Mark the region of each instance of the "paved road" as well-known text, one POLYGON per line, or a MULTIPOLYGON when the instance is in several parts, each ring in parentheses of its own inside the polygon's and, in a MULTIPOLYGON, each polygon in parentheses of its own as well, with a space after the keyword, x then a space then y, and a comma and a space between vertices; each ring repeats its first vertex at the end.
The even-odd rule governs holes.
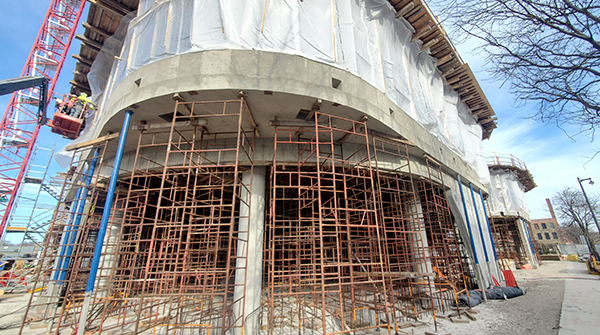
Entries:
POLYGON ((576 334, 580 335, 593 334, 600 334, 600 277, 596 275, 590 275, 587 271, 586 265, 583 263, 569 262, 566 271, 574 277, 566 280, 565 285, 565 290, 561 313, 559 335, 567 335, 576 334))

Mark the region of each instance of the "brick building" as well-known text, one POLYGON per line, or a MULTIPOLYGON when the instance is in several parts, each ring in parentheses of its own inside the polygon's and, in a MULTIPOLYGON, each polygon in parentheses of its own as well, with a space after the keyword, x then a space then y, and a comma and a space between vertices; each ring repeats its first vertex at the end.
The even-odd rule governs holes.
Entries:
POLYGON ((532 237, 541 247, 542 245, 548 248, 552 249, 552 247, 558 244, 567 244, 569 241, 558 223, 553 209, 550 200, 546 199, 551 216, 550 218, 534 219, 531 220, 531 225, 532 237))

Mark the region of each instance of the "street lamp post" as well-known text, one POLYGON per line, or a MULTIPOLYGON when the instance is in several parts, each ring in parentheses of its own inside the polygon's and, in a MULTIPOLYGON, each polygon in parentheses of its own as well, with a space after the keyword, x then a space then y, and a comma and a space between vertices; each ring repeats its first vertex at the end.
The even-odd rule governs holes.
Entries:
POLYGON ((586 181, 589 180, 589 184, 593 185, 594 183, 591 178, 588 178, 580 179, 578 176, 577 179, 584 195, 586 202, 589 208, 592 215, 594 221, 599 233, 600 233, 600 226, 590 203, 586 193, 582 184, 582 181, 586 181))

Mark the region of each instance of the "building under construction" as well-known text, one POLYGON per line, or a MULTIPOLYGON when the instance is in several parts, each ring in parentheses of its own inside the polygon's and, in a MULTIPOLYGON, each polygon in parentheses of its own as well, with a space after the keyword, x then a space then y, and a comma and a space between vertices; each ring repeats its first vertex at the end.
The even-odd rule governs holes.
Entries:
POLYGON ((510 154, 502 154, 493 152, 486 157, 490 171, 491 180, 490 187, 490 197, 488 198, 490 221, 492 232, 496 246, 498 258, 501 268, 505 270, 517 269, 526 264, 537 267, 539 255, 536 251, 535 241, 531 233, 531 222, 529 216, 529 209, 524 194, 537 186, 534 181, 532 176, 524 162, 510 154))
POLYGON ((462 61, 442 27, 424 1, 394 0, 387 1, 207 0, 98 0, 90 7, 73 90, 91 92, 99 111, 88 115, 83 135, 61 153, 71 159, 69 172, 45 244, 36 283, 21 332, 42 327, 55 334, 85 333, 130 334, 339 334, 372 329, 399 331, 400 324, 447 309, 466 288, 487 286, 500 275, 484 201, 490 176, 480 145, 495 128, 493 111, 468 65, 462 61))

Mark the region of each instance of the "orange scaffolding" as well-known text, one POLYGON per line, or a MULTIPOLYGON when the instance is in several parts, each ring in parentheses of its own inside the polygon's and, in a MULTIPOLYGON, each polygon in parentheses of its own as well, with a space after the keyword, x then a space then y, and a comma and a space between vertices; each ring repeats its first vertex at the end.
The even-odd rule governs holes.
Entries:
MULTIPOLYGON (((139 135, 135 151, 128 151, 130 159, 123 164, 100 264, 97 285, 86 324, 86 332, 104 333, 243 334, 248 318, 257 316, 261 329, 277 335, 304 331, 335 335, 374 328, 402 333, 399 323, 418 320, 447 308, 467 285, 460 245, 446 199, 441 168, 428 160, 428 175, 418 180, 412 174, 408 143, 368 132, 365 118, 357 121, 316 111, 313 121, 274 125, 274 149, 265 203, 266 219, 264 241, 248 241, 250 214, 257 129, 243 94, 236 100, 176 102, 170 124, 138 125, 139 135), (263 264, 261 305, 258 309, 246 311, 247 288, 259 288, 247 282, 246 269, 263 264), (248 243, 263 243, 263 260, 248 259, 248 243)), ((82 300, 112 162, 106 142, 76 153, 48 239, 24 326, 46 327, 51 334, 75 332, 80 317, 82 300), (86 190, 77 195, 88 176, 92 176, 86 190), (88 168, 93 161, 99 163, 95 171, 88 168), (72 220, 79 215, 80 225, 72 220)))
POLYGON ((265 242, 266 292, 264 298, 263 324, 272 335, 306 328, 326 334, 336 334, 377 327, 390 328, 390 312, 383 275, 385 264, 375 199, 375 187, 369 157, 369 139, 365 123, 316 112, 313 126, 299 127, 275 127, 275 151, 271 173, 271 200, 270 217, 265 242), (287 158, 293 151, 297 152, 294 162, 287 158))
POLYGON ((502 269, 507 270, 511 269, 511 261, 517 269, 522 265, 527 263, 527 257, 524 249, 524 245, 522 241, 518 226, 520 218, 516 217, 490 217, 489 221, 492 230, 492 234, 496 248, 498 260, 502 269))
MULTIPOLYGON (((166 128, 142 129, 131 170, 121 176, 100 267, 96 291, 85 330, 99 333, 116 331, 137 333, 152 329, 161 333, 223 334, 228 331, 243 328, 245 289, 245 276, 235 275, 247 267, 246 242, 240 239, 239 220, 248 219, 252 184, 242 180, 242 174, 252 174, 255 140, 255 133, 245 100, 243 96, 237 100, 176 103, 171 124, 166 128), (241 206, 249 208, 242 213, 241 206)), ((68 270, 70 280, 61 291, 48 295, 50 273, 43 268, 39 273, 39 294, 33 298, 27 313, 32 313, 48 299, 47 306, 61 302, 56 311, 44 313, 43 321, 52 321, 48 329, 55 334, 62 333, 65 328, 75 330, 87 277, 85 271, 95 244, 93 236, 99 217, 89 214, 75 244, 67 244, 60 238, 65 224, 56 219, 52 230, 56 236, 47 240, 45 260, 51 265, 59 257, 48 252, 72 245, 74 252, 68 270)), ((101 212, 98 199, 89 198, 88 203, 94 213, 101 212)), ((26 318, 25 324, 39 319, 26 318)), ((104 184, 95 181, 95 187, 104 184)), ((98 157, 102 163, 108 159, 98 157)), ((66 185, 66 190, 76 186, 66 185)))

